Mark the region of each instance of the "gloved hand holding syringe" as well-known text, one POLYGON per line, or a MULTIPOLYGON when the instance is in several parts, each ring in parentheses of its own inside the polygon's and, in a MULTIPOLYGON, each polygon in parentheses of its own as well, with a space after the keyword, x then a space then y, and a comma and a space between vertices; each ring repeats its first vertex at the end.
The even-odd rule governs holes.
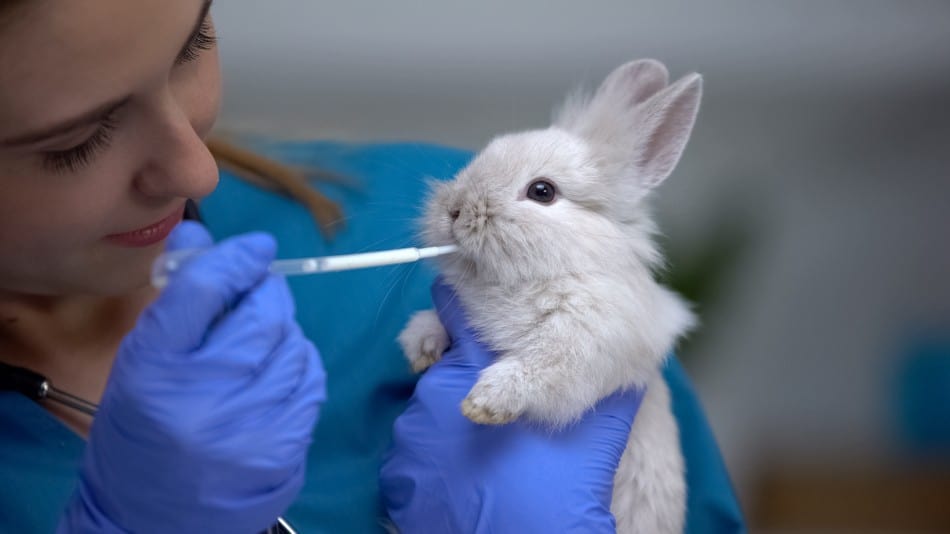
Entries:
MULTIPOLYGON (((432 247, 418 248, 413 247, 363 253, 304 258, 276 260, 269 265, 272 273, 290 276, 349 270, 379 266, 413 262, 455 252, 457 248, 456 244, 432 247)), ((154 262, 151 279, 153 287, 161 288, 167 285, 169 277, 175 273, 182 265, 195 256, 201 254, 203 249, 178 249, 163 254, 154 262)))

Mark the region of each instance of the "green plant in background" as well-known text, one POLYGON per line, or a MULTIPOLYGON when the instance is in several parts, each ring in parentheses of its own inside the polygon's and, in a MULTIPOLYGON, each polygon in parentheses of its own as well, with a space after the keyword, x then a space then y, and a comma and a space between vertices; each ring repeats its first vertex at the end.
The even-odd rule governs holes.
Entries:
POLYGON ((678 344, 677 355, 687 360, 691 354, 698 353, 706 333, 716 327, 716 316, 714 312, 722 296, 721 291, 727 281, 731 278, 753 242, 753 233, 751 229, 755 227, 749 220, 735 215, 724 214, 713 221, 707 234, 698 246, 676 247, 671 242, 661 238, 660 243, 665 252, 669 267, 659 274, 661 281, 691 302, 700 318, 700 327, 678 344))

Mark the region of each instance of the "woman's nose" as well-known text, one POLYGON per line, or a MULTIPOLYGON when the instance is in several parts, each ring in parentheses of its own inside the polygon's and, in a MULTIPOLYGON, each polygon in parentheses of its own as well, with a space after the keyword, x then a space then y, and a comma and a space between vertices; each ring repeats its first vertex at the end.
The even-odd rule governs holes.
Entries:
POLYGON ((136 179, 136 187, 144 194, 152 197, 200 199, 210 194, 215 188, 218 182, 218 169, 214 159, 189 117, 179 108, 173 107, 160 113, 155 125, 156 133, 147 162, 141 169, 136 179))

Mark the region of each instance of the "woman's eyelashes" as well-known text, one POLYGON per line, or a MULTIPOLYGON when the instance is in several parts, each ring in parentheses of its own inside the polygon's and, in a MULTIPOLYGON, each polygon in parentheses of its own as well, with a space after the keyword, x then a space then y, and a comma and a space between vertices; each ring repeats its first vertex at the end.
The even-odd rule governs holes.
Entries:
MULTIPOLYGON (((75 172, 89 164, 97 153, 107 148, 112 140, 112 135, 118 126, 117 115, 118 109, 111 112, 101 120, 98 128, 90 137, 78 145, 64 150, 48 151, 43 153, 43 164, 46 169, 56 173, 75 172)), ((215 46, 217 41, 210 18, 205 18, 198 30, 192 37, 187 45, 176 59, 175 64, 180 65, 197 60, 203 51, 210 50, 215 46)))
POLYGON ((61 151, 48 151, 43 154, 43 164, 49 170, 57 173, 74 172, 88 164, 97 152, 108 147, 112 139, 112 134, 117 126, 116 114, 118 110, 114 110, 102 119, 96 131, 87 139, 77 146, 61 151))
POLYGON ((206 17, 202 22, 197 32, 193 35, 188 44, 182 51, 176 60, 176 65, 180 65, 186 63, 196 60, 200 56, 202 52, 214 48, 217 41, 213 26, 209 17, 206 17))

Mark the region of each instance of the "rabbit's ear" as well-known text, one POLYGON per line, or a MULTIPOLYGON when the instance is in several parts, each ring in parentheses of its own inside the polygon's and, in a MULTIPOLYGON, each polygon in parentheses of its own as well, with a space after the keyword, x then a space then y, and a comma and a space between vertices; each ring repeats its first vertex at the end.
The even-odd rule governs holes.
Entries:
POLYGON ((637 167, 641 185, 649 188, 657 186, 670 175, 678 162, 690 136, 698 112, 702 90, 702 76, 694 73, 685 77, 636 106, 634 132, 633 163, 637 167))
POLYGON ((599 88, 594 98, 626 99, 630 104, 637 104, 646 100, 664 88, 668 82, 668 73, 666 67, 658 61, 651 59, 642 59, 633 61, 619 67, 609 74, 599 88))
POLYGON ((642 59, 629 62, 611 72, 592 97, 581 94, 576 94, 569 98, 557 115, 554 124, 567 130, 582 131, 590 127, 592 122, 600 122, 597 116, 604 112, 609 115, 627 110, 651 97, 666 86, 668 81, 668 73, 666 67, 658 61, 651 59, 642 59))

